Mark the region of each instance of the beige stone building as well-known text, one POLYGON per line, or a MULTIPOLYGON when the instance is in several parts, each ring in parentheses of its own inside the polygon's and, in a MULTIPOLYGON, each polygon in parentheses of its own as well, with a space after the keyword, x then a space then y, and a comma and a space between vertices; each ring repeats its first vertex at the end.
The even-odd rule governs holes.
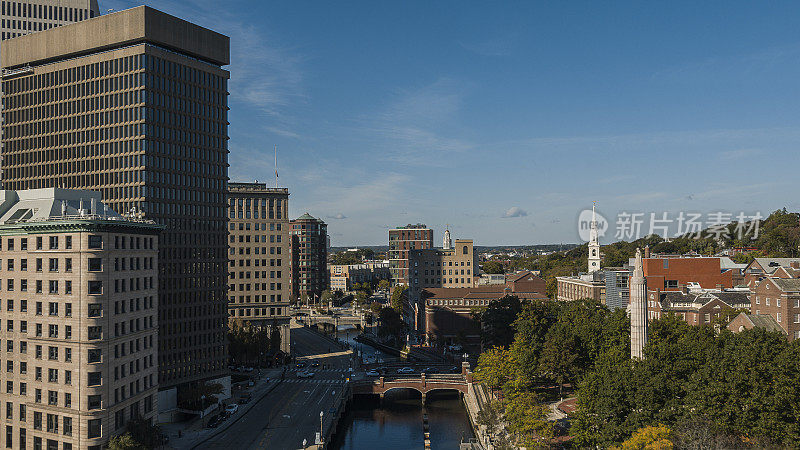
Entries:
POLYGON ((480 272, 477 255, 474 251, 472 239, 456 239, 453 248, 443 249, 409 250, 409 271, 410 287, 414 289, 435 288, 462 288, 473 287, 480 276, 480 272))
POLYGON ((592 299, 603 304, 606 303, 605 293, 606 287, 604 274, 601 272, 594 272, 589 274, 582 274, 578 276, 568 276, 556 277, 557 285, 557 300, 562 301, 568 301, 588 299, 592 299))
POLYGON ((3 41, 0 60, 3 70, 3 187, 16 190, 60 187, 98 191, 109 208, 121 214, 134 210, 165 226, 159 249, 159 383, 165 395, 159 406, 175 411, 178 387, 210 380, 229 385, 225 332, 227 325, 227 80, 230 74, 222 68, 229 63, 229 38, 146 6, 142 6, 3 41))
POLYGON ((2 40, 8 39, 27 34, 45 30, 95 17, 100 15, 97 0, 14 0, 8 1, 2 0, 2 19, 1 24, 2 40))
POLYGON ((345 292, 350 291, 353 287, 355 283, 376 283, 381 280, 391 280, 390 263, 387 261, 365 261, 361 264, 339 265, 329 265, 330 289, 345 292))
POLYGON ((0 335, 3 353, 1 379, 4 414, 3 447, 19 449, 103 449, 110 437, 125 430, 126 423, 136 416, 152 422, 157 413, 158 285, 158 235, 163 228, 150 221, 120 216, 105 208, 98 193, 57 189, 40 189, 25 191, 0 191, 0 297, 3 313, 0 335))
POLYGON ((228 310, 229 320, 241 323, 247 322, 258 327, 277 325, 281 327, 281 346, 283 351, 288 353, 290 348, 289 331, 289 306, 291 297, 290 280, 291 275, 290 252, 290 229, 287 215, 289 193, 287 188, 269 188, 263 183, 228 183, 228 214, 229 220, 228 267, 228 310))

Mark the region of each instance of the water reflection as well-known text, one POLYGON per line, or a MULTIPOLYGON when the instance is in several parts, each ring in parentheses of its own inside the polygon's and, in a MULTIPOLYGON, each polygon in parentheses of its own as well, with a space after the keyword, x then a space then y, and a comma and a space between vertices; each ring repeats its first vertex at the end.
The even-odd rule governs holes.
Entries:
POLYGON ((422 422, 423 412, 428 415, 430 427, 432 449, 458 449, 461 439, 467 439, 473 436, 468 417, 459 393, 446 391, 430 393, 423 411, 420 393, 406 389, 387 392, 382 405, 377 397, 356 397, 352 404, 349 413, 341 420, 339 433, 332 443, 331 448, 337 450, 403 450, 424 448, 422 422))

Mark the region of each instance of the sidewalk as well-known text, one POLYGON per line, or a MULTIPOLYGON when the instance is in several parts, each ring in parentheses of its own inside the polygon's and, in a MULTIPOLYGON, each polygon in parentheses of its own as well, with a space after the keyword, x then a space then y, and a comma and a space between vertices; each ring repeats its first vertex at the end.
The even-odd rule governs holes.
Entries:
POLYGON ((250 392, 253 398, 248 404, 240 405, 237 412, 222 423, 216 428, 203 428, 203 419, 197 418, 190 421, 176 423, 160 424, 161 429, 169 438, 168 448, 175 449, 191 449, 218 433, 222 432, 242 416, 265 395, 280 384, 283 368, 274 368, 270 369, 262 369, 262 377, 268 377, 270 381, 258 380, 253 388, 233 391, 231 400, 227 403, 236 403, 241 394, 250 392))

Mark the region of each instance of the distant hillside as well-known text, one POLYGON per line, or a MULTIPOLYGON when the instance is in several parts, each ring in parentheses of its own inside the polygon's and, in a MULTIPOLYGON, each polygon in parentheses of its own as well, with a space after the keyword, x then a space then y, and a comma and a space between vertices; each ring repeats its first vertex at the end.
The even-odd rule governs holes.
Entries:
MULTIPOLYGON (((757 252, 736 256, 735 261, 745 263, 760 255, 774 257, 797 257, 800 253, 800 214, 787 212, 785 208, 772 213, 768 218, 759 222, 757 238, 752 232, 737 239, 737 223, 732 223, 727 226, 727 236, 721 236, 719 240, 709 237, 709 229, 700 232, 701 238, 696 240, 693 236, 683 236, 666 241, 660 236, 650 236, 631 242, 621 241, 601 247, 603 267, 623 267, 635 254, 636 248, 643 248, 648 244, 653 253, 682 254, 693 252, 703 255, 713 255, 724 249, 735 247, 757 247, 757 252)), ((516 258, 502 265, 506 271, 523 270, 539 270, 548 283, 548 295, 553 294, 555 290, 555 277, 576 274, 586 271, 588 256, 588 244, 583 244, 564 252, 558 252, 542 256, 533 255, 516 258)))

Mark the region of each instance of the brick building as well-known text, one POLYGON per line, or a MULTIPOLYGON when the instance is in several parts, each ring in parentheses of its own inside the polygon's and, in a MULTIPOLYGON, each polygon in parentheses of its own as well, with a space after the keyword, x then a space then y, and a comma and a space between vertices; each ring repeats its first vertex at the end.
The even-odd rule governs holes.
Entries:
POLYGON ((669 313, 673 313, 691 325, 711 324, 715 319, 720 317, 721 313, 727 309, 742 310, 750 310, 750 294, 748 290, 726 291, 703 291, 694 293, 677 291, 648 290, 647 306, 648 320, 658 319, 669 313))
POLYGON ((319 301, 321 292, 329 288, 329 274, 327 266, 328 243, 327 226, 325 222, 306 213, 290 222, 291 232, 291 265, 292 269, 291 284, 292 300, 302 301, 306 299, 311 302, 319 301))
POLYGON ((768 277, 760 281, 757 285, 751 298, 751 313, 757 315, 770 315, 786 332, 790 340, 800 339, 800 279, 788 279, 768 277))
POLYGON ((486 307, 493 301, 509 295, 517 296, 522 300, 549 300, 545 294, 545 281, 529 271, 513 275, 504 285, 485 285, 468 288, 425 288, 421 292, 422 315, 416 329, 419 335, 423 335, 426 341, 447 344, 455 343, 457 339, 465 339, 467 345, 473 348, 480 348, 480 326, 472 317, 472 310, 479 307, 486 307))
POLYGON ((422 224, 410 225, 389 230, 388 237, 390 268, 393 285, 402 284, 409 286, 410 282, 410 278, 409 251, 414 250, 430 249, 434 248, 433 243, 433 230, 422 224))
POLYGON ((667 291, 680 291, 691 282, 697 283, 704 289, 729 289, 735 287, 734 280, 735 270, 731 268, 722 268, 721 257, 691 257, 669 256, 644 257, 643 266, 648 289, 667 291))

